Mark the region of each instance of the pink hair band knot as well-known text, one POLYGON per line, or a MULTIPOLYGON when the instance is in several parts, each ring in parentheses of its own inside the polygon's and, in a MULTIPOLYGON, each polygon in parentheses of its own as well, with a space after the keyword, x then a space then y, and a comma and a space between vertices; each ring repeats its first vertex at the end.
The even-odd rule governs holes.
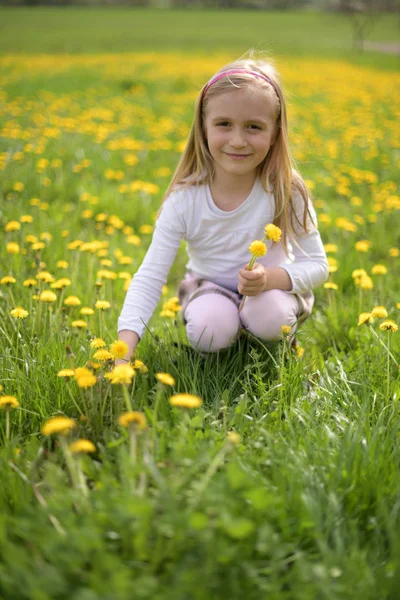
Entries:
POLYGON ((235 69, 231 69, 221 73, 212 78, 206 85, 203 92, 203 96, 205 95, 210 87, 219 80, 230 75, 235 74, 246 73, 258 78, 262 79, 268 82, 273 88, 279 99, 279 96, 277 90, 272 80, 267 76, 259 72, 240 68, 235 69))

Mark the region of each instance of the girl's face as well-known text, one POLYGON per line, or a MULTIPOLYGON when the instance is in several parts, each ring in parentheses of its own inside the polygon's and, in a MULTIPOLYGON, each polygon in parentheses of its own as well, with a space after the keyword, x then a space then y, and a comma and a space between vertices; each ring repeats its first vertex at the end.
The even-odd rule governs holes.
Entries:
POLYGON ((205 122, 205 131, 209 150, 214 161, 217 179, 234 182, 239 177, 255 178, 257 168, 267 155, 274 141, 276 129, 275 105, 271 97, 261 91, 250 89, 239 89, 223 93, 210 99, 206 105, 205 122))

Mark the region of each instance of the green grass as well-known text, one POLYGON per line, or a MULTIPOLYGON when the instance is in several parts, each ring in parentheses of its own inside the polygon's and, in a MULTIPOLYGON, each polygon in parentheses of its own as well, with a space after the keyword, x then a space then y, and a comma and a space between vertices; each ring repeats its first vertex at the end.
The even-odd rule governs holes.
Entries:
MULTIPOLYGON (((0 20, 2 24, 0 43, 0 53, 107 53, 145 51, 178 51, 203 53, 208 52, 229 51, 240 55, 251 47, 269 51, 274 57, 289 56, 312 56, 349 59, 357 63, 383 65, 396 68, 397 58, 369 51, 362 54, 352 51, 352 30, 348 19, 343 16, 330 13, 312 12, 205 11, 192 10, 182 11, 177 10, 171 11, 116 8, 22 8, 8 9, 0 6, 0 20)), ((399 41, 398 23, 394 15, 382 14, 367 39, 382 41, 399 41)))

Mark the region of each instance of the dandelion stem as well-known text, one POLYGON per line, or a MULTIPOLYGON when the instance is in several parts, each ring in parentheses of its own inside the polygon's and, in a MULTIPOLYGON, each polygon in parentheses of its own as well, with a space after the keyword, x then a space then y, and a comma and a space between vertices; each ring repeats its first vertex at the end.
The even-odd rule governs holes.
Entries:
POLYGON ((132 411, 132 407, 131 402, 129 395, 128 389, 126 384, 122 384, 123 393, 126 404, 126 406, 128 411, 132 411))
POLYGON ((396 359, 392 353, 390 352, 390 348, 387 346, 386 345, 380 337, 375 331, 369 323, 368 322, 369 329, 373 334, 379 342, 385 349, 387 352, 389 358, 389 355, 392 359, 395 365, 398 366, 398 363, 396 359))
POLYGON ((389 397, 390 393, 390 333, 388 330, 387 335, 387 346, 388 350, 387 357, 387 397, 389 397))
POLYGON ((9 441, 10 437, 10 411, 7 407, 6 412, 6 440, 9 441))

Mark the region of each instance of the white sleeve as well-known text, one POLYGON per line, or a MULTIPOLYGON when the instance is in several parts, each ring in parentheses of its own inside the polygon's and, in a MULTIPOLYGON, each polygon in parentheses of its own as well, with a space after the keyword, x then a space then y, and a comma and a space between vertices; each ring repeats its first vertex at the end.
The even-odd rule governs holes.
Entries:
POLYGON ((162 287, 166 282, 170 269, 175 258, 182 239, 184 238, 186 231, 184 219, 177 211, 173 201, 174 193, 163 202, 161 213, 156 223, 151 244, 140 267, 132 280, 126 295, 124 303, 118 322, 118 331, 125 330, 135 331, 141 339, 148 322, 152 316, 161 295, 162 287))
MULTIPOLYGON (((286 270, 292 282, 292 288, 290 293, 305 293, 322 284, 327 280, 329 275, 327 258, 319 232, 317 228, 317 220, 316 213, 310 201, 309 204, 309 212, 311 213, 312 221, 309 215, 307 217, 307 227, 309 231, 307 234, 294 217, 294 236, 291 240, 294 262, 287 264, 281 264, 280 267, 286 270)), ((303 221, 303 211, 304 203, 299 194, 294 203, 294 210, 301 224, 303 221)))

